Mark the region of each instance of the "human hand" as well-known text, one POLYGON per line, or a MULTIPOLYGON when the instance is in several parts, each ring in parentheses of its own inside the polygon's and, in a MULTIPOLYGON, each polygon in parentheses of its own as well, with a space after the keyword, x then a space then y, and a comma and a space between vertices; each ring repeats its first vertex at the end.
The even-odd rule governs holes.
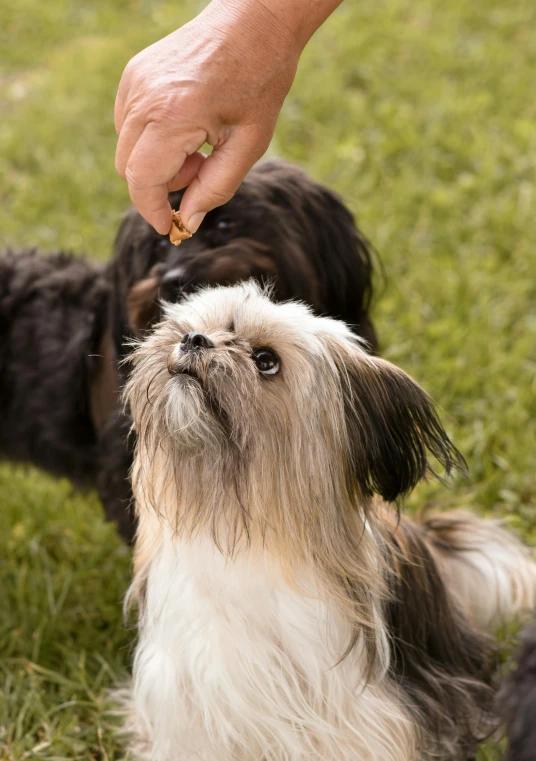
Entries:
POLYGON ((310 35, 303 23, 293 31, 288 13, 279 14, 273 10, 289 1, 271 0, 272 5, 264 5, 261 0, 215 0, 194 20, 137 54, 125 68, 116 99, 115 124, 119 137, 116 156, 118 173, 127 180, 132 201, 146 220, 160 233, 166 234, 172 225, 168 193, 188 185, 181 204, 181 216, 188 229, 195 233, 206 212, 230 199, 253 164, 264 154, 271 140, 282 104, 292 83, 302 49, 310 35), (207 158, 198 152, 205 142, 213 146, 213 153, 207 158))

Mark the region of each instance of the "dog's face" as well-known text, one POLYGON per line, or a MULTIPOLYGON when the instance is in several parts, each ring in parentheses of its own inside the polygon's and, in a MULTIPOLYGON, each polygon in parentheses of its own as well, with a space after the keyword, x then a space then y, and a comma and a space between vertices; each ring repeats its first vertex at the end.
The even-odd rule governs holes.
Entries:
MULTIPOLYGON (((250 172, 232 200, 208 214, 197 233, 178 247, 172 245, 167 236, 160 236, 134 211, 129 212, 117 236, 115 263, 117 282, 116 289, 122 303, 119 335, 126 331, 140 337, 161 318, 160 299, 172 302, 179 301, 202 286, 231 285, 253 278, 262 283, 272 282, 276 300, 300 299, 311 305, 316 313, 340 317, 355 326, 355 330, 375 348, 377 339, 367 314, 371 292, 371 261, 367 243, 356 228, 351 215, 336 195, 312 180, 300 169, 282 161, 264 161, 250 172)), ((181 193, 169 196, 173 207, 179 208, 181 193)))
POLYGON ((344 322, 314 316, 309 308, 297 302, 276 304, 252 281, 234 287, 203 290, 179 304, 166 306, 166 318, 133 355, 134 370, 127 391, 139 441, 138 461, 146 469, 155 468, 155 479, 173 480, 172 493, 196 491, 208 506, 213 495, 235 492, 238 505, 261 505, 265 517, 273 510, 284 513, 302 502, 338 512, 349 504, 364 504, 376 492, 389 501, 410 490, 424 474, 430 450, 449 471, 458 457, 424 391, 400 369, 381 359, 371 358, 344 322))

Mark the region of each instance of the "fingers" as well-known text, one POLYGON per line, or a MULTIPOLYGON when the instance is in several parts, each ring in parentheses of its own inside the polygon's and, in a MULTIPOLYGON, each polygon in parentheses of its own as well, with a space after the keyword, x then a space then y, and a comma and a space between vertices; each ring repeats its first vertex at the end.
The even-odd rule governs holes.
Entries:
POLYGON ((224 144, 213 151, 200 166, 197 175, 191 180, 181 202, 181 215, 185 225, 193 233, 198 229, 206 213, 216 207, 230 200, 254 163, 261 157, 268 147, 269 140, 258 133, 238 129, 232 132, 224 144))
POLYGON ((197 153, 187 157, 182 166, 175 176, 170 182, 160 185, 143 188, 134 188, 129 183, 129 190, 132 201, 142 216, 161 234, 167 234, 171 226, 171 209, 168 199, 168 193, 182 188, 189 184, 199 171, 206 158, 203 154, 197 153))
POLYGON ((171 227, 172 216, 171 209, 168 199, 167 185, 165 184, 142 188, 134 188, 129 185, 129 191, 132 202, 146 221, 160 234, 167 234, 171 227))
POLYGON ((168 184, 168 192, 177 191, 190 184, 194 178, 198 175, 202 165, 207 158, 207 155, 197 152, 187 157, 183 165, 177 174, 168 184))
MULTIPOLYGON (((198 135, 171 135, 155 123, 150 123, 145 128, 131 149, 124 171, 132 201, 142 216, 161 234, 166 234, 171 226, 171 210, 168 200, 168 194, 170 190, 178 189, 191 182, 200 170, 205 160, 203 154, 194 153, 190 156, 184 146, 202 145, 206 135, 200 131, 198 135)), ((121 148, 125 152, 130 149, 130 143, 136 130, 133 126, 131 131, 127 120, 122 128, 128 131, 121 148)), ((118 161, 124 162, 123 153, 118 161)))

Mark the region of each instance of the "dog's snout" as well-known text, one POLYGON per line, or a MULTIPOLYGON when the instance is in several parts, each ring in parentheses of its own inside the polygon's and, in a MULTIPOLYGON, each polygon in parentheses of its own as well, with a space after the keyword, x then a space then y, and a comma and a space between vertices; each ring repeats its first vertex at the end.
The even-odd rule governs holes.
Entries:
POLYGON ((161 279, 162 284, 166 285, 170 284, 177 285, 181 285, 184 279, 185 272, 183 267, 176 267, 172 269, 165 272, 161 279))
POLYGON ((185 293, 184 287, 187 280, 184 268, 182 267, 176 267, 168 271, 161 275, 159 293, 160 297, 167 301, 174 302, 179 301, 185 293))
POLYGON ((190 332, 184 336, 180 344, 182 349, 188 351, 203 349, 214 348, 214 343, 205 335, 198 332, 190 332))

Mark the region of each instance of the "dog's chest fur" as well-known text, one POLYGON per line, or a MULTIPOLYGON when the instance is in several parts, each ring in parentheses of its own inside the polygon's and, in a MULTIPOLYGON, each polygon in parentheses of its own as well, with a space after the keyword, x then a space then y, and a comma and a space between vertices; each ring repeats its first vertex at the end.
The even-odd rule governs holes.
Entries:
POLYGON ((246 553, 234 560, 226 560, 208 540, 184 544, 165 536, 149 570, 145 607, 135 665, 133 707, 145 730, 138 734, 137 757, 161 761, 321 761, 351 761, 382 758, 386 761, 405 761, 412 756, 414 736, 394 685, 383 675, 364 686, 365 659, 358 646, 338 665, 351 633, 320 601, 289 588, 279 573, 262 558, 246 553))

